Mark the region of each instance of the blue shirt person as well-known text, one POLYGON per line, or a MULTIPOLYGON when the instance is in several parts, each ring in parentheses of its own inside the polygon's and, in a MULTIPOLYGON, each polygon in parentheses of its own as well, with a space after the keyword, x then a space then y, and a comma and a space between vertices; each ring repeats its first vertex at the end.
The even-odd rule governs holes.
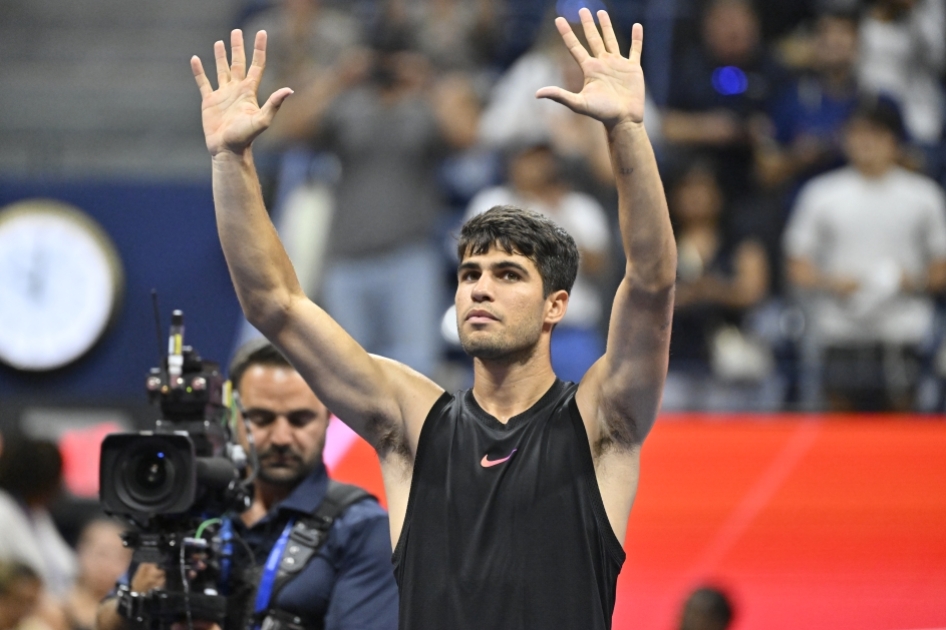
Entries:
MULTIPOLYGON (((322 458, 330 412, 277 349, 262 339, 250 341, 238 350, 230 366, 230 376, 245 424, 257 451, 258 460, 252 505, 232 523, 232 533, 246 544, 235 544, 228 587, 250 574, 256 577, 254 588, 267 573, 262 569, 289 523, 313 515, 327 494, 328 478, 322 458)), ((398 595, 391 562, 391 546, 387 514, 372 497, 351 504, 334 520, 325 542, 299 573, 268 597, 268 610, 278 610, 304 620, 304 626, 329 630, 395 630, 398 618, 398 595)), ((131 591, 141 593, 164 586, 164 572, 153 565, 143 564, 132 572, 131 591)), ((101 630, 120 630, 126 626, 113 597, 100 605, 97 626, 101 630)), ((248 600, 229 604, 246 608, 241 623, 230 615, 228 625, 250 626, 254 597, 243 589, 234 589, 234 597, 248 600)), ((241 626, 224 630, 244 630, 241 626)))

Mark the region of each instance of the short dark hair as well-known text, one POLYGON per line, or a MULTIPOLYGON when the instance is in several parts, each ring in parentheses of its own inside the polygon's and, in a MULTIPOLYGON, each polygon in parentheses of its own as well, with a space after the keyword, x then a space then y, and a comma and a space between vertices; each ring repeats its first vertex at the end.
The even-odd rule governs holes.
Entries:
MULTIPOLYGON (((722 629, 728 628, 734 617, 734 611, 733 606, 725 592, 718 588, 711 586, 703 586, 693 591, 685 602, 685 609, 690 609, 691 613, 695 613, 703 623, 700 627, 707 627, 710 623, 714 627, 722 629)), ((685 626, 682 630, 689 630, 685 626)))
POLYGON ((0 459, 0 487, 18 499, 28 503, 53 494, 58 490, 62 482, 62 457, 57 445, 53 441, 18 437, 5 444, 0 459))
POLYGON ((868 122, 872 125, 889 131, 900 141, 906 140, 906 133, 900 108, 897 102, 889 96, 883 94, 879 95, 870 95, 860 98, 854 110, 848 119, 848 123, 860 120, 868 122))
POLYGON ((233 389, 238 391, 242 377, 247 370, 254 365, 260 365, 282 367, 293 367, 288 359, 270 342, 264 338, 259 338, 248 341, 239 347, 229 365, 228 373, 233 389))
POLYGON ((16 583, 22 581, 40 582, 41 578, 35 569, 23 562, 15 560, 2 560, 0 563, 0 595, 6 595, 11 593, 16 583))
POLYGON ((498 247, 509 253, 518 253, 532 260, 536 266, 542 279, 545 297, 556 291, 563 290, 570 293, 578 272, 579 254, 575 241, 566 231, 549 218, 536 212, 507 205, 495 207, 468 220, 462 227, 458 241, 458 256, 461 261, 467 256, 484 254, 494 247, 498 247))

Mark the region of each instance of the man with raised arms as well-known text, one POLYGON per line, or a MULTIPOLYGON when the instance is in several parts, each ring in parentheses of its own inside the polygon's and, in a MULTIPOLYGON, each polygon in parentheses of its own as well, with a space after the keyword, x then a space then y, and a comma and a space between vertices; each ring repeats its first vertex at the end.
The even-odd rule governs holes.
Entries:
POLYGON ((635 24, 629 58, 622 57, 607 12, 598 12, 599 31, 590 10, 580 10, 587 50, 561 17, 555 24, 586 78, 580 94, 546 86, 536 93, 602 122, 609 141, 619 195, 620 228, 628 265, 614 301, 606 352, 577 384, 560 382, 550 368, 549 337, 566 310, 579 259, 573 239, 552 222, 533 212, 499 207, 470 220, 462 229, 456 306, 461 342, 474 359, 474 387, 451 395, 429 379, 390 359, 369 355, 319 307, 304 295, 264 207, 249 145, 269 124, 291 89, 279 89, 259 108, 256 92, 265 63, 266 33, 257 33, 252 63, 247 70, 241 32, 232 32, 232 61, 228 63, 224 42, 214 44, 219 88, 214 90, 195 56, 191 63, 202 97, 203 127, 213 163, 213 186, 219 234, 236 290, 247 319, 284 351, 322 400, 378 451, 388 499, 396 576, 400 587, 400 628, 600 629, 610 627, 627 521, 638 484, 640 448, 655 419, 667 367, 676 255, 665 199, 652 149, 643 127, 644 81, 640 65, 643 29, 635 24))

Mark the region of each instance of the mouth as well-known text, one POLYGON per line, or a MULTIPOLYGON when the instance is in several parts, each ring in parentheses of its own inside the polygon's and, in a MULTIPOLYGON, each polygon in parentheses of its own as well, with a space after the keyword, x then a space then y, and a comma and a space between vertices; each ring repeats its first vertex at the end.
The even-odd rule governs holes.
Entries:
POLYGON ((481 309, 475 309, 468 312, 465 318, 466 321, 474 323, 484 323, 492 321, 498 321, 498 317, 497 317, 488 311, 481 309))
POLYGON ((298 456, 291 454, 280 454, 270 453, 259 457, 260 464, 268 467, 285 468, 297 467, 301 460, 298 456))

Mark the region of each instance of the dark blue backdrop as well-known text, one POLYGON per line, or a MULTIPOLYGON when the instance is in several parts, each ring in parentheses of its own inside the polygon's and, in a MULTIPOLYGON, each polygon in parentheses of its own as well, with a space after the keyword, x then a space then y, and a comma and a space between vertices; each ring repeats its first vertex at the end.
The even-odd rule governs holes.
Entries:
POLYGON ((73 364, 53 373, 22 373, 0 365, 0 399, 23 397, 61 402, 129 401, 144 400, 144 376, 150 367, 157 364, 158 351, 150 290, 158 289, 165 347, 171 309, 183 309, 186 327, 185 342, 197 348, 203 357, 226 364, 238 326, 239 308, 216 235, 209 178, 207 184, 20 182, 0 182, 0 206, 22 199, 34 197, 54 198, 76 206, 98 221, 115 242, 125 270, 125 293, 117 319, 93 351, 73 364))

